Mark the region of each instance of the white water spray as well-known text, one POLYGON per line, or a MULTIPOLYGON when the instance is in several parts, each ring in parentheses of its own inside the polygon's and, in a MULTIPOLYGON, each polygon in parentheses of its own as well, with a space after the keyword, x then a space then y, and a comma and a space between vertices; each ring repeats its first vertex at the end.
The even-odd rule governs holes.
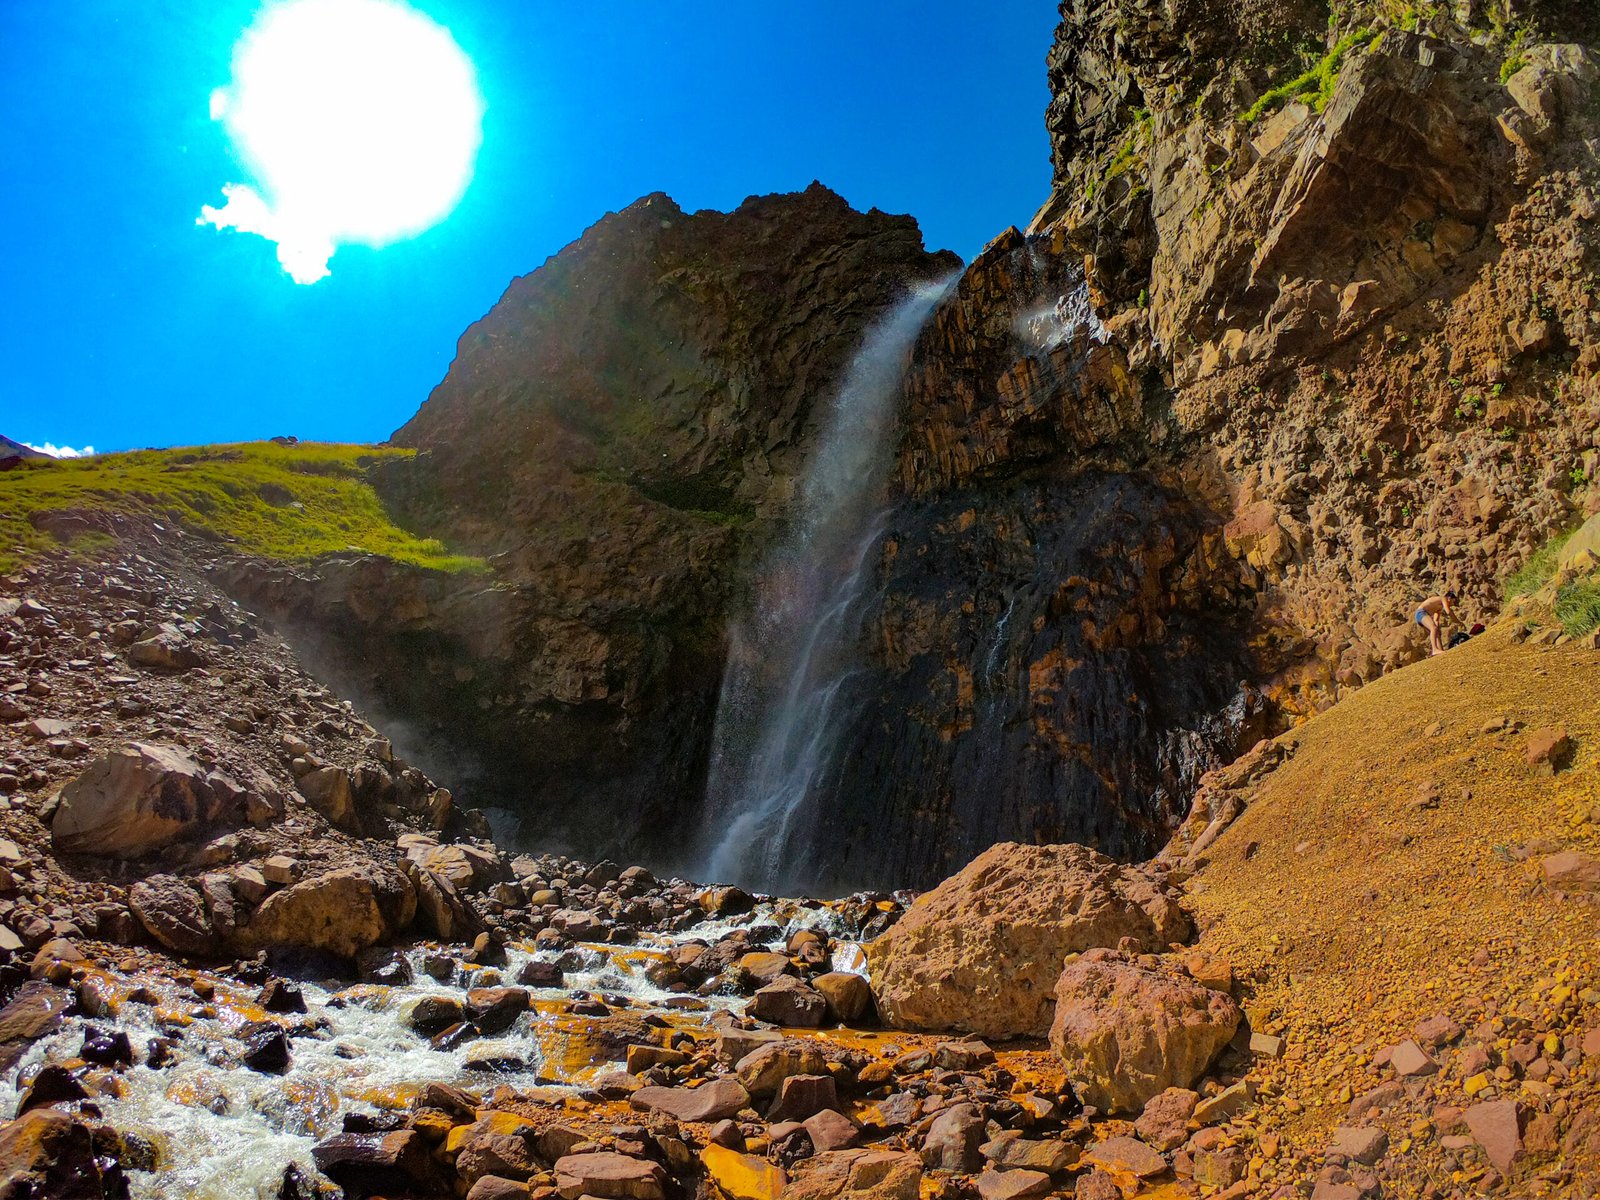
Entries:
POLYGON ((704 859, 703 877, 771 889, 796 883, 784 873, 787 845, 796 834, 819 775, 828 767, 836 740, 840 698, 854 672, 851 665, 862 609, 885 514, 877 508, 906 360, 923 325, 954 282, 954 278, 917 288, 868 334, 830 406, 822 436, 801 485, 797 523, 791 535, 767 563, 755 614, 735 628, 720 700, 708 791, 708 827, 717 838, 704 859))

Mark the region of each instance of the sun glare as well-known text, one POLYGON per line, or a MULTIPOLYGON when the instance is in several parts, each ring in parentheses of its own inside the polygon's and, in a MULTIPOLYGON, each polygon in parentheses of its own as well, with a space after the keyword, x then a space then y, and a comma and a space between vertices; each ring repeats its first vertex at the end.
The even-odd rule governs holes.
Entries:
POLYGON ((446 28, 396 0, 283 0, 266 8, 235 46, 232 83, 211 95, 211 118, 222 121, 252 181, 225 185, 223 207, 203 207, 199 223, 259 234, 277 242, 279 262, 298 283, 312 283, 328 274, 328 260, 341 243, 380 246, 414 235, 438 223, 456 207, 470 181, 480 141, 484 107, 471 63, 446 28))

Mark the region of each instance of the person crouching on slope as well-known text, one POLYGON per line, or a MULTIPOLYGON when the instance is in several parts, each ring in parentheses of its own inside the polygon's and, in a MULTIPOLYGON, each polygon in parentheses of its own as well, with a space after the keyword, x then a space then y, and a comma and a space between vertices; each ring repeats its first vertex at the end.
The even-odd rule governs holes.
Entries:
POLYGON ((1455 592, 1447 592, 1441 596, 1433 596, 1422 602, 1415 612, 1414 621, 1426 629, 1429 638, 1430 656, 1441 654, 1445 648, 1442 635, 1443 623, 1454 616, 1454 604, 1458 601, 1455 592))

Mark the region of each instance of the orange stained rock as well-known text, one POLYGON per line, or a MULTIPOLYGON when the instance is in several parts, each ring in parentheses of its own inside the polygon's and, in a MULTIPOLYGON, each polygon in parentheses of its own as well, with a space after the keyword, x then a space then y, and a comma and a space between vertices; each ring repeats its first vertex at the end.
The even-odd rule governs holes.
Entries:
POLYGON ((87 969, 77 986, 80 1006, 91 1016, 116 1018, 134 987, 104 970, 92 967, 87 969))
POLYGON ((504 1136, 515 1135, 530 1128, 532 1123, 526 1118, 516 1112, 499 1110, 480 1110, 475 1121, 452 1125, 445 1137, 444 1153, 448 1155, 457 1154, 468 1137, 480 1132, 504 1136))
POLYGON ((434 1109, 423 1109, 410 1118, 409 1127, 415 1130, 430 1142, 441 1142, 448 1138, 456 1124, 450 1114, 434 1109))
POLYGON ((701 1151, 700 1156, 708 1175, 719 1191, 729 1200, 776 1200, 787 1183, 787 1177, 783 1171, 761 1158, 736 1152, 713 1143, 701 1151))
POLYGON ((176 1079, 168 1085, 164 1095, 169 1102, 192 1108, 205 1108, 224 1094, 216 1076, 205 1070, 176 1079))
POLYGON ((586 1018, 565 1014, 546 1017, 541 1014, 541 1019, 533 1024, 532 1036, 541 1053, 543 1070, 542 1074, 565 1083, 575 1083, 589 1079, 614 1060, 586 1018))
POLYGON ((422 1092, 424 1084, 420 1083, 405 1083, 396 1085, 377 1087, 358 1087, 343 1089, 343 1094, 350 1099, 371 1104, 380 1109, 391 1110, 405 1108, 422 1092))

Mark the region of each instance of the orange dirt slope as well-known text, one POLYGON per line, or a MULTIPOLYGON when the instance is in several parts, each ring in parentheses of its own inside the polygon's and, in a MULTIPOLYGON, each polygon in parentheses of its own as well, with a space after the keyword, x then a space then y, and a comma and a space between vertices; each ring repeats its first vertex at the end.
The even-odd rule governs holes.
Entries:
POLYGON ((1469 1133, 1455 1110, 1498 1098, 1518 1101, 1523 1146, 1508 1174, 1532 1195, 1585 1194, 1600 1147, 1600 1035, 1600 986, 1600 906, 1591 898, 1559 895, 1544 884, 1539 867, 1546 854, 1572 848, 1600 859, 1600 653, 1571 644, 1554 649, 1521 641, 1509 622, 1446 654, 1386 676, 1283 737, 1293 756, 1259 783, 1247 809, 1208 852, 1190 887, 1204 948, 1232 960, 1254 1028, 1286 1039, 1281 1060, 1258 1058, 1254 1074, 1265 1097, 1257 1113, 1256 1178, 1263 1184, 1314 1177, 1334 1127, 1376 1121, 1389 1135, 1389 1152, 1379 1169, 1392 1194, 1451 1195, 1493 1186, 1497 1179, 1480 1146, 1454 1143, 1469 1133), (1462 1034, 1433 1051, 1441 1070, 1405 1082, 1401 1100, 1381 1110, 1350 1103, 1395 1076, 1383 1052, 1439 1013, 1462 1026, 1462 1034), (1575 745, 1568 766, 1552 775, 1527 763, 1530 732, 1562 725, 1575 745))

